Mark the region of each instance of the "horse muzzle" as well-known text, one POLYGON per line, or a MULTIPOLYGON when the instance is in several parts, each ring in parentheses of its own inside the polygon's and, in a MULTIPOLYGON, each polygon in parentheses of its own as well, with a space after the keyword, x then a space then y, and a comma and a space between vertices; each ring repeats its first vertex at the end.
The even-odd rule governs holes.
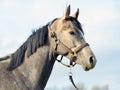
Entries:
POLYGON ((95 56, 89 46, 85 47, 80 51, 82 52, 78 52, 78 54, 76 62, 77 64, 81 64, 84 70, 87 71, 94 68, 96 64, 97 61, 95 56))

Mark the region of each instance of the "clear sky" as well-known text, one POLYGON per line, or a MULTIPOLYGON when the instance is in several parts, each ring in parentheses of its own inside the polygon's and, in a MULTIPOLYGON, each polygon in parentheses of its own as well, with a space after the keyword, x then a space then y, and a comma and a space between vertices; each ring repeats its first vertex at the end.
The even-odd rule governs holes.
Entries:
MULTIPOLYGON (((74 78, 76 83, 82 83, 89 89, 92 85, 96 85, 101 86, 108 85, 109 89, 110 90, 119 90, 120 88, 120 0, 0 0, 0 57, 13 52, 28 38, 31 33, 31 31, 40 27, 51 21, 55 18, 60 17, 63 15, 66 8, 69 3, 71 6, 71 16, 79 7, 80 11, 79 20, 82 24, 85 34, 86 41, 89 43, 95 54, 97 59, 97 64, 95 68, 93 70, 86 72, 80 67, 82 66, 76 66, 72 69, 74 78)), ((46 87, 47 88, 56 86, 57 87, 61 87, 66 86, 71 84, 68 79, 68 68, 67 68, 56 62, 50 78, 46 87)), ((68 60, 66 59, 64 58, 64 60, 68 60)))

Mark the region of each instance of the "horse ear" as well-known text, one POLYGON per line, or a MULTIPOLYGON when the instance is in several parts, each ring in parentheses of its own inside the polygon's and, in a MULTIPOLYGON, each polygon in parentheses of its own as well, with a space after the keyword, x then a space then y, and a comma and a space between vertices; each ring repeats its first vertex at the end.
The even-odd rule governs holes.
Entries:
POLYGON ((70 4, 67 8, 65 13, 63 17, 65 20, 70 14, 70 4))
POLYGON ((73 16, 74 18, 78 19, 79 13, 79 7, 73 16))

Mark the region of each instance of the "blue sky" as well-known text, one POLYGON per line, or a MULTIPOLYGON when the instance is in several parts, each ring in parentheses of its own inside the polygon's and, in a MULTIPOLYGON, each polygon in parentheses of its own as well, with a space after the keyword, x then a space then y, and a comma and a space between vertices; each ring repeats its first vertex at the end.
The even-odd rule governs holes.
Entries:
MULTIPOLYGON (((61 17, 64 13, 65 10, 68 4, 72 5, 71 6, 71 16, 79 7, 80 11, 79 20, 82 24, 85 34, 86 41, 89 43, 95 54, 98 62, 97 63, 96 67, 92 70, 88 72, 83 71, 83 70, 80 66, 76 66, 72 69, 74 78, 76 83, 82 83, 89 89, 93 85, 97 85, 101 86, 108 85, 110 90, 119 90, 120 86, 120 34, 120 1, 118 0, 86 0, 43 0, 45 1, 39 0, 0 0, 0 56, 4 56, 5 55, 13 52, 28 38, 31 33, 31 31, 40 27, 57 17, 61 17)), ((51 87, 55 87, 53 86, 59 87, 71 85, 71 84, 68 79, 68 68, 67 68, 56 62, 53 71, 46 87, 46 88, 51 87)), ((65 57, 64 60, 68 60, 65 57)))

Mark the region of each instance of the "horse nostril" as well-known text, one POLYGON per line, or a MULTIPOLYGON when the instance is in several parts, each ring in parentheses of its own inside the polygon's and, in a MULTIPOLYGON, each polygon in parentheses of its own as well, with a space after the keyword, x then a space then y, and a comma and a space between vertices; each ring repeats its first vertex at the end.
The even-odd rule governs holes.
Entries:
POLYGON ((95 59, 92 55, 89 59, 90 64, 94 64, 94 61, 95 59))

